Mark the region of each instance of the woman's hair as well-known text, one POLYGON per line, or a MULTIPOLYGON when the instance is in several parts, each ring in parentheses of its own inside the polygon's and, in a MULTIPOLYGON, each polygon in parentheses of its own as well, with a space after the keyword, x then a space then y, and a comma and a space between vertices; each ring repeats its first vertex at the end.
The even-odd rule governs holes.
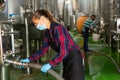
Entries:
POLYGON ((57 22, 57 21, 48 10, 47 10, 41 9, 43 10, 38 10, 33 13, 32 17, 34 17, 36 19, 40 19, 41 16, 43 16, 49 19, 51 23, 52 22, 57 22))

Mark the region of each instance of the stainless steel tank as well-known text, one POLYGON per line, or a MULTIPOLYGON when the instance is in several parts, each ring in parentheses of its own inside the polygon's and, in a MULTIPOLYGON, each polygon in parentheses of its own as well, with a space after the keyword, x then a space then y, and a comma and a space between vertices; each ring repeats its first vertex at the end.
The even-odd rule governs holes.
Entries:
POLYGON ((24 16, 25 12, 29 12, 32 11, 32 12, 38 9, 39 9, 40 1, 41 0, 4 0, 6 1, 5 5, 5 9, 2 13, 8 16, 7 17, 8 21, 11 17, 15 20, 15 22, 20 24, 24 24, 24 16))
POLYGON ((25 2, 25 0, 6 0, 7 2, 6 7, 7 5, 8 11, 7 9, 8 15, 8 19, 10 19, 12 15, 13 18, 14 16, 15 21, 19 23, 23 22, 22 21, 22 18, 20 18, 24 16, 22 15, 23 13, 22 12, 24 11, 21 11, 21 6, 23 9, 25 2))
POLYGON ((63 15, 64 19, 65 26, 70 26, 70 17, 73 13, 72 8, 72 4, 70 0, 66 0, 64 3, 63 15))
POLYGON ((86 13, 84 14, 88 14, 92 11, 90 10, 94 7, 91 7, 91 0, 78 0, 78 11, 81 12, 86 13))
POLYGON ((22 0, 8 0, 8 15, 13 14, 20 15, 20 1, 22 0))
POLYGON ((57 20, 58 18, 59 13, 58 10, 58 0, 47 0, 47 5, 48 5, 47 9, 50 10, 53 15, 57 20))
POLYGON ((58 1, 57 5, 58 5, 59 17, 62 18, 63 18, 63 10, 64 0, 56 0, 58 1))
POLYGON ((32 3, 31 3, 33 6, 34 11, 36 11, 36 10, 40 9, 40 4, 41 6, 40 1, 42 0, 32 0, 32 3))
POLYGON ((78 0, 71 0, 72 2, 72 6, 74 13, 77 9, 78 11, 78 3, 79 5, 78 0))
POLYGON ((58 5, 57 1, 59 0, 40 0, 39 10, 40 9, 46 9, 50 11, 56 19, 57 17, 58 19, 58 5))
POLYGON ((117 25, 118 19, 119 21, 120 16, 119 11, 120 13, 120 1, 118 0, 110 0, 110 21, 111 29, 116 31, 119 32, 120 32, 120 29, 117 25))
POLYGON ((78 11, 83 13, 86 14, 90 14, 88 15, 94 14, 98 14, 96 15, 100 14, 100 1, 102 0, 78 0, 78 11))

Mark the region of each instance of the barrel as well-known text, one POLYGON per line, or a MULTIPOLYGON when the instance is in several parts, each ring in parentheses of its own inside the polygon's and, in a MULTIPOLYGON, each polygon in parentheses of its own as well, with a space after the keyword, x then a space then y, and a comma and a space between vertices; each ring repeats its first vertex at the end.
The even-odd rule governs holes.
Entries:
POLYGON ((80 16, 77 20, 77 28, 80 33, 82 29, 84 23, 88 17, 89 16, 80 16))

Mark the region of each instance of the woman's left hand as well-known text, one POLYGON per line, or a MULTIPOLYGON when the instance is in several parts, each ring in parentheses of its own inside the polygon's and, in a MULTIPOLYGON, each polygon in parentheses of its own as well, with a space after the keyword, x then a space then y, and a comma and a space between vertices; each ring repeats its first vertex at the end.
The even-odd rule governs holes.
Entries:
POLYGON ((48 63, 46 64, 44 64, 41 69, 42 72, 46 73, 52 66, 48 63))

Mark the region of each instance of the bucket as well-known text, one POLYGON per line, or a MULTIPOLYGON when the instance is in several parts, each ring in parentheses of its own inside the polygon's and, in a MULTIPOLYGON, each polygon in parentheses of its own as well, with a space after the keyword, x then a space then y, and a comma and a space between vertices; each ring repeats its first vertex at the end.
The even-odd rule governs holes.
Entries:
POLYGON ((101 35, 97 33, 93 33, 92 36, 93 41, 97 42, 99 40, 100 36, 101 35))

